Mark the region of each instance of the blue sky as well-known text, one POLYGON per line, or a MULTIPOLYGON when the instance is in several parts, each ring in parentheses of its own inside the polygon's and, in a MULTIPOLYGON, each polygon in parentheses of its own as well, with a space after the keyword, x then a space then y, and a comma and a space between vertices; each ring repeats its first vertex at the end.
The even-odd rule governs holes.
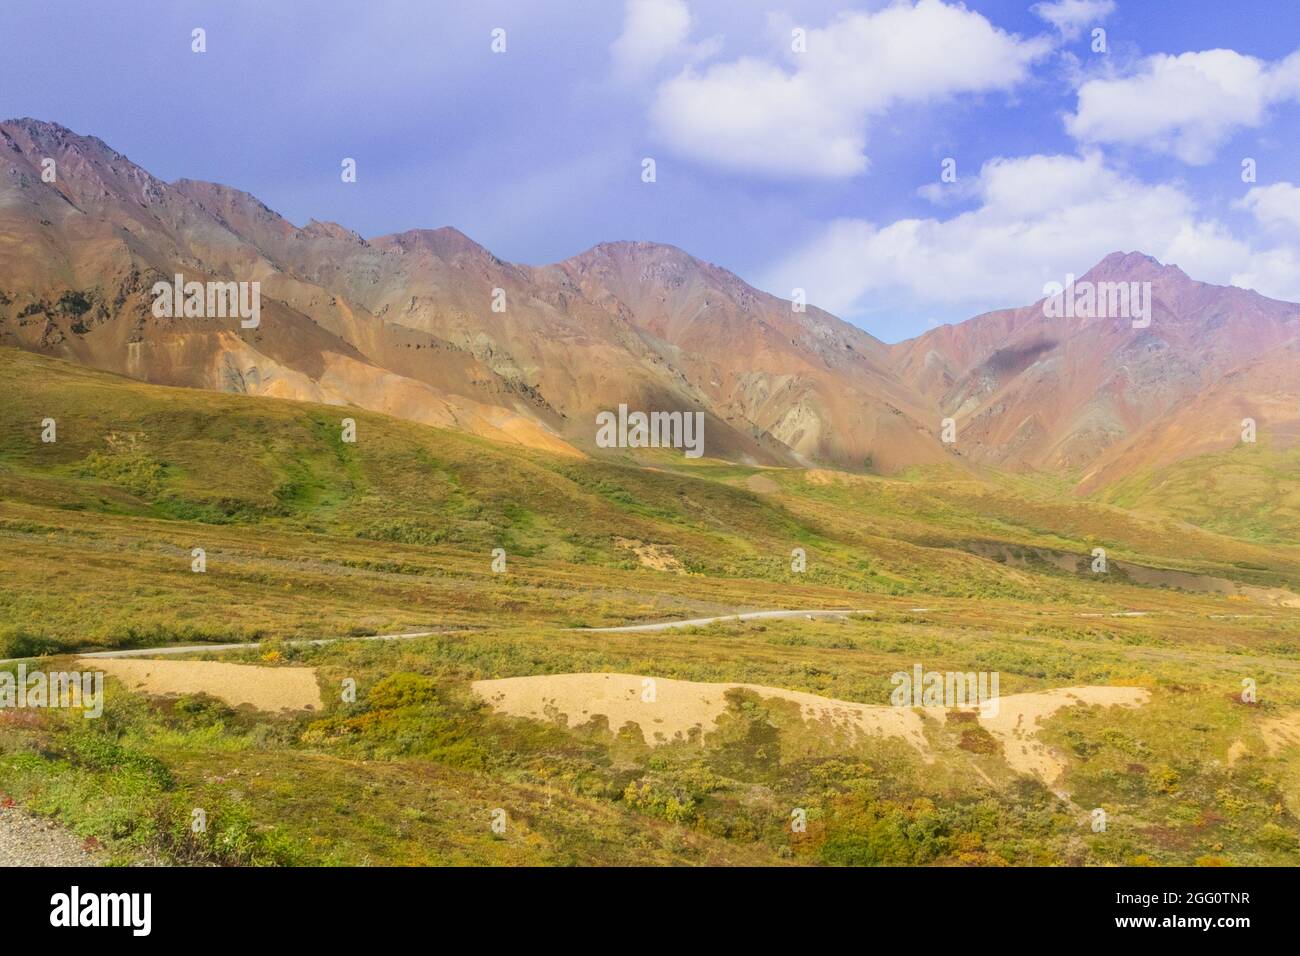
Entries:
POLYGON ((99 137, 157 175, 215 180, 245 189, 300 225, 315 216, 369 235, 452 224, 506 259, 536 264, 560 260, 608 239, 670 242, 783 297, 802 287, 810 299, 890 342, 985 310, 1034 301, 1045 283, 1084 271, 1109 251, 1141 249, 1208 281, 1240 284, 1280 298, 1300 298, 1300 4, 1270 0, 1079 0, 948 2, 609 0, 448 3, 435 0, 318 0, 310 5, 244 0, 136 0, 7 0, 0 9, 0 116, 44 118, 99 137), (357 183, 340 181, 343 157, 357 159, 357 183), (207 30, 207 53, 191 52, 193 28, 207 30), (491 30, 506 30, 506 53, 491 51, 491 30), (956 182, 939 181, 943 160, 955 160, 956 182), (645 157, 656 162, 656 182, 641 182, 645 157), (1105 30, 1106 51, 1094 53, 1092 30, 1105 30), (1254 160, 1255 182, 1242 181, 1245 159, 1254 160))

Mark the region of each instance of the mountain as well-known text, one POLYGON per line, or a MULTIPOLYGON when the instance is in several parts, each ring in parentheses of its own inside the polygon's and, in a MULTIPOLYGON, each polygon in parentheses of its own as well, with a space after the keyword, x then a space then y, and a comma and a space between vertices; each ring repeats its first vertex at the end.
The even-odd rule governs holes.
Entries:
MULTIPOLYGON (((182 184, 164 184, 95 138, 78 136, 57 125, 23 119, 0 126, 0 341, 152 382, 359 406, 435 425, 460 428, 487 437, 561 452, 572 449, 538 418, 493 397, 511 392, 470 356, 425 336, 385 335, 370 319, 319 288, 311 290, 188 194, 182 184), (259 281, 265 290, 259 327, 243 330, 238 319, 156 318, 152 313, 154 282, 171 280, 179 272, 188 280, 259 281), (361 327, 381 338, 389 351, 428 350, 418 374, 396 361, 386 365, 365 352, 365 336, 348 337, 361 327), (43 182, 44 159, 54 159, 54 182, 43 182)), ((257 203, 260 218, 274 222, 276 215, 257 203)))
POLYGON ((866 462, 887 472, 912 464, 941 462, 949 457, 936 441, 935 423, 926 403, 901 382, 889 364, 889 348, 869 334, 814 307, 797 313, 789 302, 758 291, 725 270, 700 261, 670 246, 628 242, 603 244, 545 271, 577 287, 586 297, 611 311, 623 309, 636 332, 730 423, 747 422, 795 452, 801 461, 823 461, 860 467, 866 462))
MULTIPOLYGON (((545 419, 577 445, 591 448, 595 413, 626 403, 631 409, 701 411, 706 415, 709 455, 773 464, 819 461, 861 466, 868 457, 885 470, 945 458, 926 425, 931 415, 888 366, 888 348, 868 334, 815 308, 799 314, 785 301, 755 290, 734 275, 665 244, 608 242, 559 264, 535 268, 505 262, 454 229, 416 230, 366 241, 337 227, 318 227, 305 243, 289 223, 260 214, 255 198, 211 185, 182 182, 177 186, 312 289, 323 289, 397 329, 423 331, 468 353, 551 416, 545 419), (496 289, 504 290, 503 309, 492 309, 496 289)), ((282 289, 287 301, 313 314, 319 303, 301 289, 282 289)), ((365 338, 365 329, 349 328, 344 334, 355 344, 365 338)), ((378 354, 379 343, 371 341, 368 355, 378 354)))
POLYGON ((705 418, 705 455, 749 464, 834 466, 885 472, 936 464, 1046 472, 1070 477, 1088 494, 1156 462, 1162 466, 1225 445, 1247 410, 1259 406, 1263 431, 1271 428, 1286 400, 1260 404, 1261 390, 1294 375, 1300 308, 1244 290, 1207 285, 1139 253, 1111 254, 1082 277, 1081 283, 1151 283, 1151 322, 1140 328, 1127 318, 1048 318, 1043 303, 994 312, 891 346, 813 306, 804 311, 672 246, 642 242, 606 242, 562 262, 537 267, 506 262, 452 227, 366 238, 332 222, 291 223, 245 191, 192 179, 163 183, 102 142, 50 123, 27 119, 0 123, 0 342, 155 383, 354 406, 551 452, 661 460, 663 454, 596 447, 595 416, 609 409, 698 412, 705 418), (245 329, 237 318, 157 318, 152 313, 154 282, 186 279, 261 283, 262 313, 258 327, 245 329), (941 421, 956 419, 957 443, 940 442, 941 421))
POLYGON ((991 312, 955 326, 944 326, 892 347, 893 363, 903 380, 938 406, 939 413, 956 419, 960 451, 973 461, 1005 468, 1046 471, 1079 477, 1081 491, 1090 491, 1145 462, 1167 463, 1207 450, 1218 450, 1241 430, 1242 409, 1260 408, 1261 428, 1281 423, 1272 410, 1252 401, 1251 383, 1263 384, 1268 375, 1246 373, 1251 364, 1267 361, 1283 379, 1300 369, 1294 344, 1300 333, 1300 306, 1266 298, 1252 291, 1197 282, 1175 267, 1138 253, 1112 253, 1081 277, 1076 284, 1150 283, 1150 323, 1131 317, 1049 317, 1044 300, 1022 308, 991 312))
POLYGON ((673 247, 641 243, 609 243, 562 263, 538 268, 504 262, 454 229, 419 230, 367 240, 335 224, 312 221, 300 229, 247 193, 214 183, 158 180, 97 139, 77 135, 57 125, 24 119, 0 124, 0 341, 153 382, 359 406, 554 451, 595 448, 595 414, 625 404, 632 410, 702 412, 709 456, 769 464, 829 463, 890 469, 949 457, 932 437, 931 415, 889 367, 887 347, 864 332, 814 308, 804 313, 673 247), (153 284, 179 273, 187 280, 258 281, 264 302, 260 327, 245 330, 237 320, 155 318, 150 312, 153 284), (42 181, 42 160, 55 159, 56 181, 42 181))

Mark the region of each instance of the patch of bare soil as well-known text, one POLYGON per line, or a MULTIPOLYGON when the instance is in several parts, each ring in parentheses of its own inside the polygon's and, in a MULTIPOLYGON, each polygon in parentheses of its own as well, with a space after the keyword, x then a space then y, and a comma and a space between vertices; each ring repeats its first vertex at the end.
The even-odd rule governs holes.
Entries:
POLYGON ((1059 755, 1037 738, 1042 723, 1064 707, 1082 705, 1117 706, 1134 707, 1147 703, 1150 695, 1146 689, 1132 687, 1078 686, 997 697, 996 708, 988 707, 979 710, 979 724, 1002 744, 1004 758, 1014 771, 1033 775, 1048 785, 1055 783, 1066 769, 1066 763, 1059 755))
POLYGON ((81 659, 84 668, 101 670, 123 682, 131 690, 157 695, 208 694, 236 707, 247 704, 259 710, 274 712, 287 711, 320 710, 323 705, 314 667, 267 667, 211 661, 175 661, 136 659, 81 659))
MULTIPOLYGON (((929 763, 936 758, 924 731, 925 720, 946 721, 953 712, 941 707, 912 708, 856 703, 762 685, 694 682, 616 673, 590 673, 518 677, 474 682, 471 689, 499 712, 578 727, 602 715, 613 732, 634 724, 648 744, 657 745, 712 732, 726 707, 726 691, 739 687, 761 696, 798 703, 805 723, 823 728, 829 737, 847 730, 853 735, 903 739, 929 763)), ((1009 767, 1016 772, 1034 775, 1049 786, 1057 781, 1066 767, 1065 760, 1036 738, 1043 722, 1063 707, 1081 705, 1138 706, 1149 701, 1149 692, 1141 688, 1097 686, 1063 688, 998 697, 997 706, 978 710, 978 723, 998 744, 1009 767)))
POLYGON ((633 551, 636 555, 642 566, 655 570, 681 574, 687 573, 681 562, 664 547, 656 544, 648 544, 636 539, 615 537, 615 545, 633 551))
POLYGON ((1300 710, 1283 716, 1270 718, 1261 722, 1260 731, 1269 754, 1274 756, 1289 747, 1300 746, 1300 710))
POLYGON ((616 731, 628 724, 637 725, 647 743, 658 744, 691 737, 692 731, 710 733, 726 708, 725 692, 739 687, 764 697, 774 697, 800 704, 805 721, 823 723, 830 729, 852 728, 869 735, 903 738, 925 756, 930 749, 922 731, 922 717, 909 709, 855 703, 761 685, 698 682, 612 673, 589 673, 522 677, 477 681, 471 688, 500 712, 543 720, 561 720, 570 727, 583 725, 595 716, 605 716, 611 729, 616 731))

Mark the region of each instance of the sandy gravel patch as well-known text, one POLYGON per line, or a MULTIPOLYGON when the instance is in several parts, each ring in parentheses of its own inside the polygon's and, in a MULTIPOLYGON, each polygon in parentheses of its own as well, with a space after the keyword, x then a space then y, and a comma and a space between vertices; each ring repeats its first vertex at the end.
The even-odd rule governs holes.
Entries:
POLYGON ((1274 756, 1289 747, 1300 746, 1300 710, 1287 715, 1266 719, 1260 723, 1260 731, 1270 756, 1274 756))
POLYGON ((1228 767, 1234 767, 1244 757, 1248 755, 1249 749, 1244 740, 1237 739, 1229 746, 1226 757, 1228 767))
POLYGON ((175 661, 102 658, 82 661, 86 669, 98 669, 120 680, 130 689, 156 695, 173 695, 205 693, 238 707, 247 704, 264 711, 277 712, 283 711, 320 710, 323 704, 314 668, 298 667, 268 667, 207 661, 175 661))
POLYGON ((819 722, 831 730, 851 729, 872 736, 902 738, 926 756, 930 749, 922 730, 922 717, 913 710, 849 702, 767 686, 732 683, 707 683, 612 673, 588 673, 521 677, 478 681, 472 685, 473 691, 502 713, 544 720, 561 719, 570 727, 581 726, 597 715, 605 716, 614 732, 630 722, 638 727, 647 743, 656 744, 689 738, 692 731, 708 733, 716 729, 717 720, 726 708, 725 693, 734 688, 744 688, 764 698, 774 697, 800 704, 804 721, 819 722), (653 680, 653 700, 646 699, 647 681, 653 680))
MULTIPOLYGON (((471 688, 497 711, 510 715, 563 723, 570 728, 584 725, 596 716, 604 716, 613 732, 630 723, 638 726, 645 742, 656 745, 711 732, 726 707, 726 691, 741 687, 763 698, 777 698, 799 704, 804 723, 819 725, 829 736, 847 731, 853 736, 902 739, 930 763, 937 758, 923 730, 927 719, 945 723, 950 711, 940 707, 913 708, 863 704, 762 685, 696 682, 613 673, 592 673, 531 676, 478 681, 471 688)), ((1149 690, 1129 687, 1087 686, 1062 688, 1000 697, 995 715, 991 708, 980 713, 979 724, 1001 744, 1006 762, 1015 772, 1033 775, 1048 785, 1055 783, 1066 769, 1065 760, 1036 738, 1043 722, 1064 707, 1082 705, 1137 707, 1149 701, 1149 690)))
POLYGON ((996 716, 990 710, 980 711, 979 724, 1002 744, 1005 760, 1014 771, 1033 775, 1048 785, 1055 783, 1066 769, 1066 761, 1037 738, 1042 723, 1065 706, 1090 705, 1135 707, 1149 702, 1150 693, 1145 688, 1101 686, 1078 686, 1004 696, 999 698, 996 716))
POLYGON ((748 477, 746 481, 746 486, 748 490, 762 494, 780 492, 780 485, 769 476, 761 474, 753 474, 748 477))

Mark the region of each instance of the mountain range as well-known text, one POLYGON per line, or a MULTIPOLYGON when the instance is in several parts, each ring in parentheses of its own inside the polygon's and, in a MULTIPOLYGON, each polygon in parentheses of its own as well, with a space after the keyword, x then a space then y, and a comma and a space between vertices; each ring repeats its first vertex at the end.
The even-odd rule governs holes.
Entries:
POLYGON ((161 181, 102 142, 52 123, 23 119, 0 123, 0 343, 156 383, 359 407, 564 455, 629 454, 595 447, 595 415, 623 404, 634 409, 703 413, 707 456, 760 465, 819 465, 893 473, 914 465, 1047 472, 1091 493, 1137 472, 1235 446, 1246 418, 1255 419, 1261 440, 1290 445, 1300 436, 1300 307, 1243 289, 1204 284, 1139 252, 1110 254, 1081 277, 1080 283, 1150 283, 1151 321, 1144 328, 1126 318, 1048 318, 1043 301, 982 315, 891 346, 811 304, 804 311, 672 246, 645 242, 606 242, 562 262, 538 267, 505 262, 452 227, 365 238, 335 223, 312 221, 300 229, 247 193, 207 181, 161 181), (153 315, 153 286, 179 274, 186 280, 260 282, 261 323, 244 329, 237 318, 161 318, 153 315), (944 419, 952 419, 957 441, 943 442, 944 419))

